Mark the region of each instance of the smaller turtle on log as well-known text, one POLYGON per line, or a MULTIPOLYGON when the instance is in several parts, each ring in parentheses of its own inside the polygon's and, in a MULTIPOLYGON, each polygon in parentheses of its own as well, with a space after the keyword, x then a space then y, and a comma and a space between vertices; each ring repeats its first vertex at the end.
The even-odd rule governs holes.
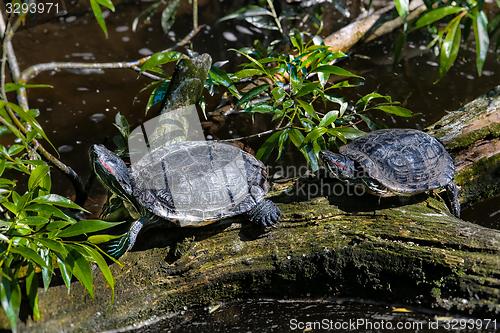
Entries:
POLYGON ((381 197, 398 196, 409 196, 428 191, 441 188, 446 189, 451 211, 456 217, 460 216, 459 190, 454 181, 455 167, 452 158, 441 143, 435 138, 421 131, 412 129, 385 129, 372 132, 341 147, 338 154, 325 150, 320 153, 320 158, 327 169, 335 178, 345 182, 364 185, 368 192, 381 197))
POLYGON ((232 145, 207 141, 186 141, 169 145, 165 145, 146 154, 129 169, 121 159, 102 145, 93 145, 89 151, 93 168, 98 178, 105 187, 120 198, 138 217, 124 236, 107 243, 107 253, 116 258, 120 257, 134 245, 137 236, 142 228, 153 224, 170 222, 182 227, 199 227, 223 219, 243 214, 247 215, 250 221, 262 227, 269 227, 278 222, 281 213, 278 207, 264 196, 268 193, 267 172, 265 166, 251 155, 232 145))

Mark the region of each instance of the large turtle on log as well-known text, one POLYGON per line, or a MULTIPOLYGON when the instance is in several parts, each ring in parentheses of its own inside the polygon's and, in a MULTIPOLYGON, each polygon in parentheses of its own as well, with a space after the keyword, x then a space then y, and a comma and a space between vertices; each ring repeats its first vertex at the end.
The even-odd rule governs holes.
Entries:
POLYGON ((459 191, 454 182, 455 167, 452 158, 441 143, 433 137, 421 131, 412 129, 385 129, 372 132, 341 147, 338 154, 323 150, 320 154, 321 160, 333 176, 343 181, 363 184, 369 192, 381 197, 394 196, 408 196, 440 188, 446 189, 450 203, 451 212, 459 218, 460 212, 460 204, 458 198, 459 191))
POLYGON ((159 223, 171 222, 181 227, 190 227, 202 226, 222 219, 244 214, 255 224, 264 227, 270 227, 279 221, 280 211, 274 203, 264 198, 268 190, 266 167, 251 155, 232 145, 210 141, 185 141, 161 147, 145 155, 130 170, 120 158, 102 145, 93 145, 90 150, 91 163, 97 176, 104 186, 134 209, 140 216, 131 226, 125 235, 107 244, 108 253, 117 259, 133 246, 139 232, 144 226, 159 223))

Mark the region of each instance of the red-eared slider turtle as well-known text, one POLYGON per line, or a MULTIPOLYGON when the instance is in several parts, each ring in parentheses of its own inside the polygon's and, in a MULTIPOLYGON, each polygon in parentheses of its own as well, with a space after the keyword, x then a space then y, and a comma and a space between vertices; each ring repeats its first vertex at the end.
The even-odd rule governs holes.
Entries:
POLYGON ((455 169, 452 158, 441 143, 433 137, 421 131, 410 129, 384 129, 372 132, 341 147, 338 154, 327 151, 321 152, 320 157, 322 161, 332 175, 343 181, 363 184, 370 193, 383 197, 396 195, 403 196, 408 196, 440 188, 446 188, 451 206, 451 212, 459 218, 460 212, 460 205, 458 199, 458 189, 453 180, 455 169))
POLYGON ((251 155, 232 145, 217 142, 187 141, 161 147, 145 155, 129 169, 119 157, 101 145, 92 146, 90 152, 93 168, 100 181, 113 193, 120 197, 129 206, 139 213, 139 217, 131 226, 128 232, 121 238, 108 245, 109 254, 115 257, 119 257, 132 247, 139 232, 143 226, 152 223, 169 221, 181 226, 200 226, 222 219, 246 213, 252 223, 265 227, 273 226, 279 220, 280 211, 270 200, 264 199, 268 189, 266 167, 251 155))

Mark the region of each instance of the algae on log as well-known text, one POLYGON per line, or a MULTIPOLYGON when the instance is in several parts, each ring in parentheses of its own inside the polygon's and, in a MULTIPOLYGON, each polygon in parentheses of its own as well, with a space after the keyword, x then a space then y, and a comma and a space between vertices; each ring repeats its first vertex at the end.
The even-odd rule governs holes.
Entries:
POLYGON ((461 200, 465 206, 493 197, 500 195, 500 85, 456 111, 449 113, 429 128, 429 132, 440 139, 455 158, 455 163, 458 172, 455 178, 458 184, 462 185, 461 200))
MULTIPOLYGON (((226 300, 254 295, 287 295, 356 296, 490 317, 500 314, 500 231, 479 226, 451 216, 444 203, 433 196, 419 195, 403 206, 397 199, 383 199, 381 207, 373 197, 360 198, 319 197, 306 201, 275 191, 274 198, 283 212, 282 223, 264 235, 247 223, 240 224, 229 221, 197 229, 159 228, 142 233, 140 248, 123 256, 124 268, 112 267, 117 282, 114 305, 110 303, 110 292, 101 276, 96 277, 96 287, 99 291, 93 301, 76 282, 69 296, 64 286, 57 286, 39 294, 43 320, 39 322, 28 321, 20 328, 35 331, 97 331, 127 326, 181 309, 185 306, 207 305, 226 300), (359 209, 359 201, 366 205, 364 212, 359 209)), ((499 88, 488 97, 484 96, 464 107, 463 115, 475 104, 478 117, 487 117, 493 110, 483 112, 486 105, 495 105, 498 111, 499 88)), ((476 135, 474 140, 460 145, 456 159, 460 162, 461 154, 479 144, 495 146, 496 135, 476 135)), ((450 147, 467 132, 462 130, 448 140, 445 132, 437 132, 453 122, 451 114, 432 129, 450 147)), ((458 180, 466 180, 464 173, 477 167, 482 160, 478 159, 460 168, 458 180)), ((460 186, 467 191, 473 185, 463 182, 460 186)), ((490 156, 498 156, 498 150, 490 156)), ((469 124, 475 123, 471 117, 469 124)))

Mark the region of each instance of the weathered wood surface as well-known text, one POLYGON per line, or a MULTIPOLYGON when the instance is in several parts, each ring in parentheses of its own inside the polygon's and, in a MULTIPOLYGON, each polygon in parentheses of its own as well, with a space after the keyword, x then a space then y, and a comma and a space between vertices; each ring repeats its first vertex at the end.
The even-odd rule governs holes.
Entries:
MULTIPOLYGON (((43 320, 37 323, 28 320, 21 328, 32 331, 96 331, 123 327, 188 306, 215 304, 220 301, 253 295, 302 295, 308 293, 324 296, 359 296, 491 317, 500 313, 500 232, 460 220, 450 215, 444 203, 436 196, 420 196, 405 205, 396 200, 384 200, 379 208, 376 198, 334 198, 318 197, 302 202, 296 196, 276 195, 275 199, 284 213, 279 227, 263 234, 246 223, 228 223, 197 229, 154 229, 141 234, 142 242, 137 250, 126 254, 122 259, 124 267, 112 266, 117 282, 114 305, 110 301, 110 292, 100 276, 96 277, 96 295, 93 301, 78 283, 74 283, 71 294, 67 294, 64 286, 53 287, 39 296, 43 320)), ((488 126, 498 122, 500 87, 448 116, 431 129, 457 154, 457 162, 463 154, 479 145, 496 147, 487 159, 498 158, 498 131, 484 132, 484 126, 475 127, 478 119, 489 119, 488 126), (477 130, 483 133, 460 143, 456 140, 477 130), (448 127, 455 119, 462 128, 448 127), (472 108, 481 115, 472 118, 472 108)), ((473 186, 465 174, 483 162, 477 157, 461 166, 457 181, 467 193, 473 186)))

